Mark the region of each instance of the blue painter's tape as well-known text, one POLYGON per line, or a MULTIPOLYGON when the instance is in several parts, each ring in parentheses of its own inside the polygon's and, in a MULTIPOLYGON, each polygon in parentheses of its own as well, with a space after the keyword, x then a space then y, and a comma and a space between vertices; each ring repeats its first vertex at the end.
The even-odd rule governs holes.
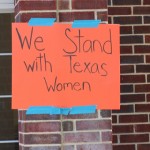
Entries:
POLYGON ((61 112, 60 113, 60 108, 49 106, 32 106, 31 108, 30 106, 26 113, 27 115, 30 114, 60 114, 61 112))
POLYGON ((57 18, 31 18, 28 23, 29 26, 52 26, 54 23, 56 19, 57 18))
POLYGON ((64 115, 68 115, 70 113, 71 109, 72 108, 60 108, 61 110, 61 114, 64 115))
POLYGON ((49 114, 53 115, 53 114, 57 115, 61 115, 76 114, 84 114, 95 113, 96 111, 96 106, 78 106, 70 108, 59 108, 51 106, 33 106, 29 108, 26 113, 27 115, 31 114, 29 115, 36 114, 49 114))
POLYGON ((70 114, 84 114, 95 113, 96 111, 96 106, 94 105, 92 106, 80 106, 72 107, 71 112, 70 110, 70 114))
POLYGON ((101 20, 75 20, 72 25, 72 28, 94 28, 98 27, 98 26, 101 22, 101 20))

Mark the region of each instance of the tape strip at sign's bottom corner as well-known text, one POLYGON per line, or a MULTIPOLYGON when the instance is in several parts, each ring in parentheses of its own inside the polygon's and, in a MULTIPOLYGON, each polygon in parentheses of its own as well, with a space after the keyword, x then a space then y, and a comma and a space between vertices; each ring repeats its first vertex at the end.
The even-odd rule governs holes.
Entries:
POLYGON ((96 111, 96 105, 92 105, 88 106, 77 106, 70 108, 61 108, 50 106, 34 106, 28 107, 30 108, 26 111, 26 115, 41 114, 59 115, 68 115, 83 114, 88 114, 95 113, 96 111))

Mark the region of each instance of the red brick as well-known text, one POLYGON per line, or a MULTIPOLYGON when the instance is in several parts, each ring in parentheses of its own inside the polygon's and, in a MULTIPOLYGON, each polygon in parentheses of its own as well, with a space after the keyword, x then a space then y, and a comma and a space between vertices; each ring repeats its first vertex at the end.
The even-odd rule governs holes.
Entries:
POLYGON ((147 101, 150 102, 150 94, 147 94, 147 101))
POLYGON ((132 24, 130 25, 135 24, 142 24, 142 17, 140 16, 123 16, 125 17, 121 16, 123 17, 114 17, 114 23, 119 24, 132 24))
POLYGON ((25 132, 52 132, 61 131, 61 126, 60 122, 38 122, 34 123, 24 123, 23 125, 25 129, 24 133, 25 132))
POLYGON ((113 125, 113 126, 112 130, 113 134, 118 133, 133 133, 133 125, 113 125))
POLYGON ((131 64, 144 63, 144 57, 141 55, 128 55, 124 56, 121 56, 121 61, 120 59, 121 63, 122 64, 131 64))
POLYGON ((101 132, 101 137, 102 135, 101 139, 102 137, 102 142, 112 141, 112 132, 110 131, 104 131, 106 132, 101 132))
POLYGON ((150 1, 148 0, 143 0, 143 4, 146 5, 150 5, 150 1))
POLYGON ((21 131, 22 129, 22 123, 20 122, 18 122, 18 130, 21 131))
POLYGON ((116 115, 112 115, 112 123, 117 123, 117 116, 116 115))
POLYGON ((145 75, 121 75, 121 83, 141 83, 145 82, 145 75))
POLYGON ((24 111, 22 109, 20 112, 20 109, 18 113, 19 117, 18 120, 21 121, 19 120, 24 120, 24 117, 22 112, 24 111))
POLYGON ((141 0, 113 0, 113 4, 116 5, 141 5, 141 0))
POLYGON ((62 119, 87 119, 98 118, 98 112, 95 113, 87 114, 73 115, 66 115, 62 116, 62 119))
POLYGON ((120 70, 121 73, 125 74, 134 73, 134 66, 132 65, 121 65, 120 70))
POLYGON ((24 135, 20 133, 19 134, 19 143, 22 143, 23 144, 24 140, 23 142, 23 137, 24 135))
POLYGON ((144 22, 145 24, 149 24, 150 22, 150 16, 144 16, 144 22))
POLYGON ((85 144, 87 145, 81 144, 83 145, 77 145, 77 150, 112 150, 112 144, 85 144))
POLYGON ((76 129, 79 130, 96 130, 107 129, 111 129, 111 120, 92 120, 94 121, 88 120, 90 121, 76 121, 76 129))
POLYGON ((135 135, 120 135, 120 142, 123 143, 134 143, 137 142, 135 143, 140 142, 148 142, 149 140, 149 134, 137 134, 135 135))
POLYGON ((145 43, 150 43, 150 35, 145 35, 145 43))
POLYGON ((150 65, 136 65, 136 72, 139 73, 146 73, 150 72, 150 65))
POLYGON ((121 91, 121 93, 132 93, 133 91, 133 85, 121 85, 120 89, 121 91))
POLYGON ((79 132, 81 133, 77 132, 75 133, 66 133, 62 134, 64 135, 63 143, 71 143, 86 142, 99 142, 100 141, 100 137, 99 132, 79 132))
POLYGON ((150 63, 150 55, 146 55, 146 63, 150 63))
POLYGON ((134 7, 133 10, 133 14, 149 14, 150 12, 150 7, 148 6, 149 7, 145 6, 146 7, 139 6, 141 7, 137 6, 139 7, 134 7))
POLYGON ((22 132, 24 132, 25 128, 24 130, 25 126, 24 128, 24 123, 20 122, 18 122, 18 130, 22 132))
POLYGON ((108 21, 107 12, 107 11, 103 12, 97 12, 97 19, 100 19, 102 21, 108 21))
POLYGON ((150 112, 150 104, 136 104, 135 107, 135 111, 138 112, 150 112))
POLYGON ((43 12, 39 13, 21 13, 17 16, 16 21, 17 22, 27 22, 31 19, 30 18, 36 17, 34 18, 38 17, 41 17, 46 18, 47 17, 52 18, 56 18, 56 13, 54 12, 46 12, 42 13, 43 12))
POLYGON ((150 146, 150 144, 146 144, 142 143, 144 144, 138 144, 137 146, 137 150, 149 150, 150 146))
POLYGON ((131 13, 131 7, 116 7, 112 6, 114 7, 109 7, 108 10, 108 14, 111 15, 130 15, 131 13))
POLYGON ((123 34, 132 34, 132 26, 121 26, 120 29, 120 33, 123 34))
POLYGON ((127 145, 120 144, 118 145, 113 145, 113 150, 135 150, 135 145, 131 145, 127 144, 127 145))
POLYGON ((19 146, 19 150, 23 150, 23 148, 20 144, 19 146))
POLYGON ((138 45, 134 47, 135 51, 135 53, 150 53, 150 45, 138 45))
POLYGON ((150 74, 148 74, 147 77, 147 82, 150 82, 150 74))
POLYGON ((27 10, 56 10, 56 0, 46 1, 42 2, 44 1, 37 1, 32 0, 28 1, 18 1, 20 2, 16 5, 15 10, 16 13, 20 11, 27 10))
POLYGON ((135 85, 135 92, 150 92, 150 84, 141 84, 139 85, 135 85))
POLYGON ((117 135, 112 135, 112 143, 118 143, 118 139, 117 135))
POLYGON ((150 132, 150 124, 137 124, 139 125, 134 125, 135 129, 135 132, 150 132))
POLYGON ((111 5, 111 0, 108 0, 108 5, 111 5))
POLYGON ((133 93, 135 94, 132 94, 128 95, 130 94, 126 95, 121 95, 121 102, 124 103, 129 103, 140 102, 144 102, 145 100, 145 95, 143 94, 137 94, 133 93))
POLYGON ((120 43, 123 44, 130 44, 143 43, 143 36, 141 35, 132 35, 128 36, 121 36, 120 43))
POLYGON ((80 20, 78 19, 83 20, 81 19, 86 20, 94 19, 94 12, 63 12, 59 13, 59 21, 62 22, 68 22, 76 20, 80 20))
POLYGON ((49 144, 47 143, 56 144, 60 144, 61 142, 61 138, 60 134, 27 134, 29 135, 24 135, 24 144, 49 144))
POLYGON ((132 46, 120 46, 121 54, 131 54, 132 52, 132 46))
POLYGON ((122 123, 133 123, 144 122, 148 122, 148 115, 140 114, 142 115, 123 115, 119 116, 119 122, 122 123))
POLYGON ((110 118, 111 116, 111 110, 101 110, 100 112, 100 116, 103 118, 110 118))
POLYGON ((120 108, 120 110, 114 110, 111 112, 116 113, 129 113, 134 112, 133 105, 121 105, 120 108))
POLYGON ((134 32, 135 34, 139 34, 146 33, 146 34, 150 33, 150 26, 148 25, 146 26, 134 26, 134 32))
POLYGON ((108 17, 108 23, 111 24, 112 24, 112 18, 110 17, 108 17))
POLYGON ((23 119, 22 110, 18 110, 18 121, 22 120, 23 119))
POLYGON ((61 10, 68 10, 69 8, 69 0, 59 0, 58 3, 58 9, 61 10))
POLYGON ((63 131, 73 131, 73 122, 71 121, 65 121, 62 123, 63 131))
POLYGON ((107 8, 107 1, 105 0, 92 0, 92 3, 91 0, 80 0, 82 1, 76 0, 72 0, 72 8, 75 9, 100 9, 107 8))

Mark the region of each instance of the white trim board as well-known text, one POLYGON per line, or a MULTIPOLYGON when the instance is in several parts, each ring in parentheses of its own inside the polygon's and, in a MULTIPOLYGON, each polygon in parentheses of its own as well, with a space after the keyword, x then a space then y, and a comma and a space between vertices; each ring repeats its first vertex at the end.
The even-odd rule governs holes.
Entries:
POLYGON ((4 143, 2 144, 7 143, 18 143, 20 141, 16 140, 8 140, 4 141, 0 141, 0 144, 4 143))
POLYGON ((0 0, 0 4, 14 4, 14 0, 0 0))
POLYGON ((10 4, 2 3, 0 1, 0 13, 13 13, 14 11, 14 4, 12 2, 11 4, 9 3, 10 4))
POLYGON ((13 4, 14 2, 14 0, 0 0, 0 5, 1 3, 3 4, 7 3, 6 4, 10 3, 13 4))

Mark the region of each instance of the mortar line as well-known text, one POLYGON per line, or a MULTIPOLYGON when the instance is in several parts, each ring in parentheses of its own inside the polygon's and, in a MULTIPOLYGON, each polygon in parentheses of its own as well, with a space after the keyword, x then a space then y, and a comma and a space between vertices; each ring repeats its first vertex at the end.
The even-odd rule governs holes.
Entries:
POLYGON ((60 115, 61 123, 61 150, 63 150, 63 128, 62 121, 63 123, 62 115, 60 115))
POLYGON ((59 0, 57 0, 56 3, 56 14, 57 22, 59 22, 59 0))

